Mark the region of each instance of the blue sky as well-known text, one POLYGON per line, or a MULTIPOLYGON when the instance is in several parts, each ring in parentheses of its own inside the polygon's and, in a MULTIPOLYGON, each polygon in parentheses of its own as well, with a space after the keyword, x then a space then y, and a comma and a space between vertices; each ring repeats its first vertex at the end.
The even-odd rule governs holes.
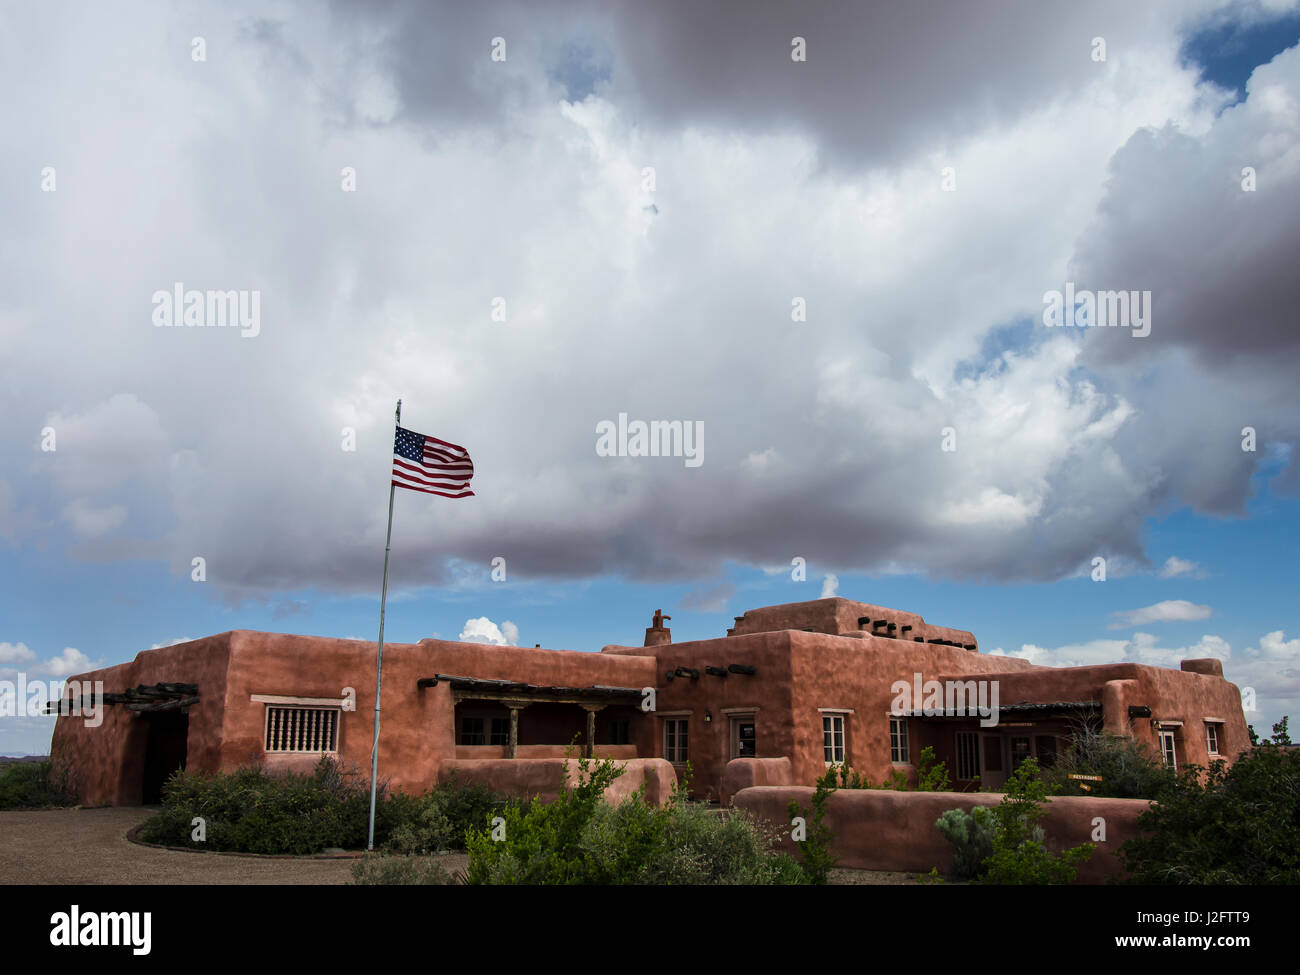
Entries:
MULTIPOLYGON (((1300 707, 1298 412, 1292 374, 1300 333, 1293 319, 1300 17, 1294 5, 1159 2, 1150 17, 1119 1, 1086 13, 1025 4, 1002 27, 966 8, 889 24, 839 21, 832 5, 752 19, 688 5, 606 14, 560 3, 551 19, 512 6, 442 10, 399 2, 379 13, 341 3, 326 17, 289 3, 275 20, 243 4, 198 23, 141 9, 64 25, 32 11, 0 14, 5 90, 30 92, 2 110, 17 150, 0 164, 0 252, 11 256, 0 311, 0 678, 62 676, 128 660, 142 649, 237 628, 373 639, 377 631, 392 400, 405 398, 404 426, 466 445, 477 462, 476 497, 459 502, 399 491, 386 638, 396 642, 516 629, 520 645, 585 650, 640 642, 653 610, 663 608, 677 641, 720 636, 747 609, 835 593, 974 631, 982 648, 1058 665, 1221 656, 1227 678, 1259 691, 1258 732, 1300 707), (1156 291, 1151 339, 1042 329, 1042 293, 1074 278, 1156 291), (149 295, 179 279, 198 287, 261 288, 265 324, 256 339, 149 327, 149 295), (592 452, 594 423, 621 413, 704 422, 708 461, 695 471, 674 458, 604 459, 592 452), (788 34, 807 34, 809 62, 791 75, 788 34), (498 32, 512 45, 498 69, 482 52, 498 32), (339 193, 341 166, 356 167, 361 192, 339 193), (1236 186, 1243 164, 1260 171, 1254 197, 1236 186), (60 173, 57 193, 33 189, 47 164, 60 173), (193 62, 189 38, 203 32, 214 57, 193 62), (949 424, 963 446, 949 457, 937 445, 949 424), (495 296, 508 296, 509 322, 488 320, 495 296), (1107 62, 1088 58, 1096 32, 1108 37, 1107 62), (190 558, 207 557, 208 581, 190 581, 190 558), (793 295, 807 298, 808 322, 789 320, 793 295), (957 192, 938 189, 942 166, 956 166, 957 192), (1109 559, 1105 583, 1088 577, 1093 556, 1109 559), (1240 450, 1242 427, 1258 428, 1258 450, 1240 450), (507 581, 490 580, 492 556, 507 558, 507 581), (39 449, 43 429, 59 431, 58 452, 39 449), (807 581, 790 580, 793 557, 807 559, 807 581), (338 449, 342 429, 356 432, 356 452, 338 449), (58 81, 31 86, 48 59, 58 81)), ((42 753, 53 722, 0 717, 0 754, 42 753)))

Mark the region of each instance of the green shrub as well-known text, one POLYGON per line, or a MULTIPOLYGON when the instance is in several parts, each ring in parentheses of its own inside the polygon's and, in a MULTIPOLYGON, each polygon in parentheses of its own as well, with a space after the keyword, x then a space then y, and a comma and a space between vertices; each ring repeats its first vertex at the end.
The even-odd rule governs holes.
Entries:
POLYGON ((973 880, 982 874, 985 862, 993 853, 993 841, 996 825, 991 810, 983 806, 977 806, 969 810, 953 809, 945 811, 936 822, 936 828, 954 846, 952 873, 960 879, 973 880))
MULTIPOLYGON (((911 791, 906 772, 893 767, 878 787, 869 777, 852 768, 849 762, 840 764, 831 764, 818 783, 825 781, 829 788, 864 789, 884 789, 896 791, 911 791)), ((936 761, 933 746, 925 746, 918 757, 918 779, 915 791, 947 791, 951 785, 945 763, 936 761)))
POLYGON ((1144 884, 1196 884, 1263 885, 1300 883, 1300 749, 1264 743, 1243 754, 1229 770, 1221 760, 1213 763, 1208 771, 1192 766, 1185 768, 1173 789, 1138 818, 1143 835, 1128 840, 1118 853, 1129 875, 1128 882, 1144 884))
POLYGON ((390 797, 390 816, 394 823, 389 834, 388 848, 399 854, 424 854, 466 849, 466 832, 482 828, 495 816, 515 801, 495 793, 480 784, 460 782, 453 776, 450 780, 419 797, 409 797, 401 794, 390 797))
POLYGON ((1077 865, 1090 857, 1096 848, 1089 843, 1054 854, 1047 850, 1043 830, 1036 824, 1043 814, 1046 800, 1058 788, 1044 780, 1036 759, 1031 757, 1025 760, 1008 778, 1002 803, 993 810, 996 826, 993 837, 993 852, 987 860, 983 882, 991 884, 1069 884, 1077 877, 1077 865))
POLYGON ((495 828, 468 833, 467 844, 470 860, 465 882, 472 884, 564 884, 585 882, 585 867, 580 844, 583 832, 603 798, 604 790, 622 774, 624 768, 607 759, 594 764, 586 757, 578 760, 578 775, 574 788, 568 788, 568 765, 565 766, 565 784, 556 800, 546 804, 535 798, 526 805, 509 806, 501 811, 504 839, 494 839, 495 828))
POLYGON ((1055 855, 1046 848, 1044 832, 1036 823, 1045 812, 1044 804, 1057 787, 1045 781, 1035 758, 1028 758, 1008 777, 1002 804, 987 810, 977 809, 966 815, 957 810, 948 810, 936 822, 936 826, 954 846, 954 870, 958 870, 958 858, 964 874, 985 883, 1010 885, 1069 884, 1077 877, 1077 865, 1087 860, 1095 850, 1092 844, 1084 844, 1055 855))
MULTIPOLYGON (((345 768, 327 755, 310 774, 270 775, 257 766, 212 775, 178 771, 164 784, 162 808, 142 826, 139 837, 147 842, 204 849, 267 854, 313 854, 329 848, 360 849, 366 845, 369 819, 369 776, 345 768), (201 842, 193 839, 195 817, 204 819, 206 835, 201 842)), ((390 793, 381 785, 375 801, 375 846, 403 853, 427 853, 462 848, 465 830, 485 823, 489 810, 506 806, 507 800, 481 787, 452 780, 420 796, 390 793)))
MULTIPOLYGON (((837 859, 831 848, 833 834, 824 821, 827 801, 837 787, 836 767, 832 766, 817 782, 812 799, 812 809, 808 810, 795 800, 791 801, 786 811, 791 820, 798 816, 805 820, 806 837, 798 844, 801 871, 805 883, 816 885, 828 884, 829 874, 837 859)), ((868 784, 851 788, 872 788, 867 780, 861 779, 868 784)))
POLYGON ((78 798, 71 784, 68 769, 63 765, 57 765, 47 759, 39 762, 16 762, 0 767, 0 809, 64 807, 77 805, 78 798))
POLYGON ((950 785, 949 778, 945 763, 936 761, 933 746, 925 746, 921 751, 918 761, 918 783, 915 791, 926 791, 937 792, 948 791, 950 785))
POLYGON ((679 786, 665 806, 646 805, 640 791, 614 806, 605 800, 604 791, 624 770, 609 759, 597 763, 580 758, 574 788, 564 790, 556 801, 512 806, 498 813, 505 824, 495 833, 490 825, 468 835, 470 862, 465 881, 472 884, 598 884, 611 885, 766 884, 802 882, 802 873, 793 859, 773 850, 780 833, 736 809, 723 813, 688 798, 685 786, 679 786))
POLYGON ((1127 798, 1158 799, 1176 783, 1177 774, 1145 743, 1130 737, 1099 732, 1095 727, 1082 725, 1071 736, 1071 743, 1047 775, 1049 781, 1060 788, 1061 794, 1127 798), (1100 776, 1101 780, 1084 783, 1069 778, 1070 774, 1100 776))
POLYGON ((351 872, 352 876, 351 885, 449 885, 461 883, 459 874, 450 874, 437 859, 403 855, 369 855, 354 863, 351 872))

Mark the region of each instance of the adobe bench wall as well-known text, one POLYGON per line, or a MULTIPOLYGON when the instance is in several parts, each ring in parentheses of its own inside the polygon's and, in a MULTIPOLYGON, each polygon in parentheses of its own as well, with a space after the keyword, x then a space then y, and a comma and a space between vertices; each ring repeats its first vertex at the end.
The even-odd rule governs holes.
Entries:
MULTIPOLYGON (((951 874, 953 848, 935 826, 935 821, 947 810, 999 805, 1004 797, 997 793, 952 793, 838 789, 827 800, 825 822, 832 832, 832 851, 838 855, 838 866, 872 870, 927 873, 936 866, 942 874, 951 874)), ((1125 841, 1138 835, 1137 817, 1152 805, 1149 800, 1062 796, 1050 799, 1039 823, 1046 833, 1046 846, 1054 853, 1092 841, 1094 817, 1105 819, 1105 842, 1095 842, 1096 852, 1077 869, 1079 883, 1100 883, 1123 870, 1115 853, 1125 841)), ((813 791, 812 787, 762 786, 743 789, 734 795, 733 804, 783 826, 783 849, 797 857, 797 845, 790 838, 789 802, 796 799, 805 810, 811 810, 813 791)))
MULTIPOLYGON (((440 785, 454 776, 457 781, 479 784, 493 791, 522 799, 538 796, 544 801, 555 800, 564 786, 566 765, 570 789, 576 784, 580 771, 577 760, 560 758, 519 758, 515 759, 466 759, 444 760, 438 765, 437 780, 440 785)), ((649 803, 659 805, 669 800, 677 780, 673 766, 663 758, 620 760, 623 772, 604 792, 605 799, 616 804, 630 796, 641 786, 645 786, 644 798, 649 803)))

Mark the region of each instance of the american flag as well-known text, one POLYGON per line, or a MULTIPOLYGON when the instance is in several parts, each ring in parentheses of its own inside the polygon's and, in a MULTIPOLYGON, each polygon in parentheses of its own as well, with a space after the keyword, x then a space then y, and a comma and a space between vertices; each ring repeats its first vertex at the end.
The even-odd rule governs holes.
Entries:
POLYGON ((433 437, 420 434, 398 426, 395 435, 392 480, 393 485, 450 498, 461 498, 475 495, 468 487, 473 474, 473 463, 465 448, 433 437))

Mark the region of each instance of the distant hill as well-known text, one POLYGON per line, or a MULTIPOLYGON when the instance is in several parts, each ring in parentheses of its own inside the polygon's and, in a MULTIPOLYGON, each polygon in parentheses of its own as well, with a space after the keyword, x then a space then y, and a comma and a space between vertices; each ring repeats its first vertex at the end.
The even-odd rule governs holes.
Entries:
POLYGON ((28 755, 26 756, 0 756, 0 767, 12 764, 27 763, 38 763, 46 760, 49 756, 38 756, 28 755))

